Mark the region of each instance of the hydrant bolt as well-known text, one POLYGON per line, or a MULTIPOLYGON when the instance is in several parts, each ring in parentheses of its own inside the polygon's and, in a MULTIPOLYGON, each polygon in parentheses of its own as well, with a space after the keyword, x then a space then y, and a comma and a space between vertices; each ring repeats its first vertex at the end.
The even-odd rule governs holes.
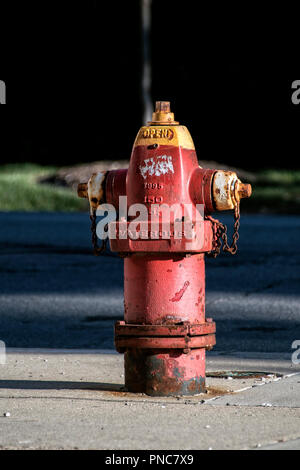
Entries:
POLYGON ((250 184, 244 184, 240 182, 238 182, 236 190, 237 195, 237 199, 248 198, 250 198, 252 194, 252 188, 250 184))

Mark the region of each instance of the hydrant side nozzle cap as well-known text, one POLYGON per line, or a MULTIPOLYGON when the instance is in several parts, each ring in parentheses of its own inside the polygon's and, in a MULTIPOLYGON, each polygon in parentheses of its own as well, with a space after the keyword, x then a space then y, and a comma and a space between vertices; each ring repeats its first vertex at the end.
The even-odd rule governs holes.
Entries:
POLYGON ((213 176, 212 193, 212 197, 217 211, 232 210, 239 201, 244 198, 249 198, 252 193, 252 189, 250 184, 246 184, 241 182, 238 178, 236 172, 221 170, 217 170, 213 176))
POLYGON ((152 115, 152 121, 149 122, 150 125, 178 125, 179 123, 174 120, 174 113, 171 112, 170 102, 168 101, 156 101, 155 110, 152 115))

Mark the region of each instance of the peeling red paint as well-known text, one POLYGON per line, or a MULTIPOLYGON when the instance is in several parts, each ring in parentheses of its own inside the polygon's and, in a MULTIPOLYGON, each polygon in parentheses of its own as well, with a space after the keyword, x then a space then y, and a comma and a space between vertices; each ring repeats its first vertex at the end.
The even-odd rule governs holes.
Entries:
POLYGON ((180 301, 185 292, 190 284, 189 281, 186 281, 184 284, 182 289, 176 293, 175 292, 175 296, 169 301, 176 302, 180 301))
MULTIPOLYGON (((110 248, 124 259, 124 320, 115 325, 115 343, 117 351, 125 354, 125 385, 129 392, 146 393, 152 396, 193 395, 205 391, 205 350, 213 347, 215 343, 215 324, 211 321, 205 321, 205 274, 204 257, 206 252, 215 257, 219 254, 223 243, 223 250, 235 255, 239 221, 239 199, 251 196, 251 186, 242 184, 234 172, 200 168, 194 147, 187 130, 180 127, 173 119, 169 102, 158 102, 151 123, 140 130, 133 149, 128 170, 115 170, 94 174, 87 183, 79 184, 78 195, 89 199, 93 214, 102 201, 111 204, 118 210, 120 195, 127 195, 127 207, 142 201, 147 204, 148 219, 138 223, 140 235, 145 231, 150 239, 132 239, 130 227, 131 219, 126 221, 126 229, 123 220, 112 222, 111 229, 116 231, 116 237, 110 238, 110 248), (159 215, 157 231, 158 238, 151 238, 149 223, 156 203, 170 206, 180 203, 182 209, 186 205, 194 209, 178 219, 170 220, 169 238, 164 238, 163 214, 159 215), (234 209, 235 222, 232 247, 228 245, 225 226, 211 216, 214 211, 223 209, 234 209), (174 222, 184 222, 187 214, 196 232, 193 240, 186 236, 184 228, 180 237, 174 236, 177 229, 174 222), (198 237, 197 204, 203 205, 198 237), (158 163, 159 158, 168 162, 166 172, 158 163), (222 194, 226 199, 220 202, 222 194), (150 159, 153 165, 147 166, 150 159), (189 286, 188 294, 183 295, 189 286), (121 240, 123 234, 128 235, 121 240)), ((96 245, 96 223, 92 216, 93 241, 96 245)))

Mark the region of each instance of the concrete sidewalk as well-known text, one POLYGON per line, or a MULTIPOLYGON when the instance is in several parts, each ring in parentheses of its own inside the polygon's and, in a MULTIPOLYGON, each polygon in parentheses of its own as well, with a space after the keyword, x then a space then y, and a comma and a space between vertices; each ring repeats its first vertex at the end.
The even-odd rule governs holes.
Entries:
POLYGON ((8 351, 6 365, 0 365, 0 448, 5 449, 210 449, 300 449, 300 366, 293 366, 289 355, 266 353, 209 354, 207 363, 208 377, 218 371, 241 371, 264 372, 262 377, 231 379, 207 377, 208 393, 190 398, 155 398, 123 392, 123 356, 108 351, 74 350, 21 350, 13 349, 8 351))

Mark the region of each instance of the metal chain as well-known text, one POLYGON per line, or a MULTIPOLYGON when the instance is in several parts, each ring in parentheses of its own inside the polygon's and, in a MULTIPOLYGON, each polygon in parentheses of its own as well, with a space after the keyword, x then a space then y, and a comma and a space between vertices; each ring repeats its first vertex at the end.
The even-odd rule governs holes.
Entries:
MULTIPOLYGON (((99 248, 98 243, 98 239, 96 231, 97 224, 96 223, 96 211, 94 208, 93 211, 91 215, 90 216, 91 223, 92 241, 95 256, 100 256, 106 250, 107 238, 103 240, 102 239, 102 244, 99 248)), ((105 228, 106 230, 107 226, 107 224, 105 228)))
POLYGON ((214 258, 215 258, 219 255, 222 247, 222 250, 231 254, 231 255, 235 255, 238 250, 237 243, 239 239, 240 217, 240 203, 238 202, 235 207, 234 214, 234 221, 235 219, 234 228, 234 232, 232 237, 233 241, 230 247, 228 244, 227 226, 223 224, 219 221, 210 216, 206 216, 206 219, 212 223, 213 229, 213 250, 207 255, 214 258), (221 246, 223 241, 223 247, 221 246))

